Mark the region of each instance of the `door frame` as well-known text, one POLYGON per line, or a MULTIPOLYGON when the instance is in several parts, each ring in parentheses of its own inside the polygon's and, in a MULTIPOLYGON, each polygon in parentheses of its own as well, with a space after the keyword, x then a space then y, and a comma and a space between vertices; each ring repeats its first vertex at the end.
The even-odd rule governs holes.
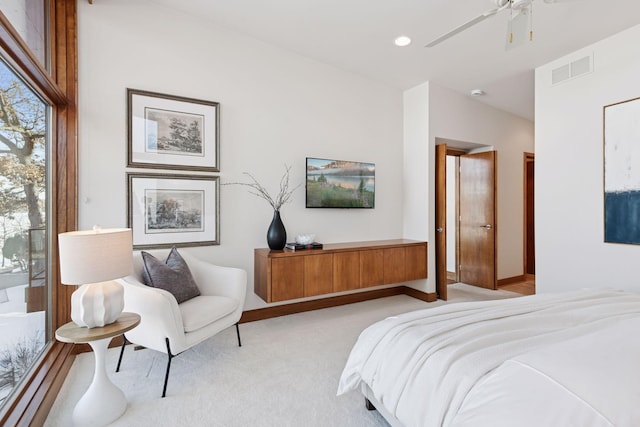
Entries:
MULTIPOLYGON (((529 268, 528 261, 528 242, 530 238, 527 225, 529 219, 527 207, 528 203, 528 186, 529 180, 527 172, 528 164, 532 162, 535 166, 535 153, 525 152, 523 154, 523 274, 525 279, 530 278, 531 274, 528 273, 529 268)), ((535 268, 535 249, 534 251, 534 270, 535 268)), ((535 198, 535 186, 534 189, 534 194, 531 196, 535 198)), ((535 173, 534 175, 534 186, 535 184, 535 173)))
MULTIPOLYGON (((437 144, 435 150, 435 241, 436 283, 436 293, 440 299, 447 300, 447 267, 446 208, 447 186, 446 179, 446 157, 449 156, 459 157, 468 153, 468 151, 447 146, 447 144, 437 144), (443 234, 437 231, 438 227, 443 227, 443 234)), ((456 173, 456 218, 460 217, 459 206, 459 173, 456 173)), ((456 259, 459 260, 460 254, 459 229, 459 220, 457 220, 456 231, 456 259)), ((459 281, 459 263, 456 261, 455 271, 456 281, 459 281)), ((456 167, 459 167, 459 159, 456 163, 456 167)))
POLYGON ((440 144, 435 146, 435 219, 434 217, 436 279, 436 292, 439 299, 447 300, 447 271, 446 267, 447 261, 446 238, 446 198, 447 194, 446 187, 446 154, 447 148, 446 144, 440 144))

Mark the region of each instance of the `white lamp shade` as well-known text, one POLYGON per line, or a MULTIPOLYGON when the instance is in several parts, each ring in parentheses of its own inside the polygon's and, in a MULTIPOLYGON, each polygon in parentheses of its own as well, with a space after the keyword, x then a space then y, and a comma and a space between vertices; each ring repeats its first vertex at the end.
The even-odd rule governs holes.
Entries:
POLYGON ((58 234, 61 281, 64 284, 76 285, 102 282, 130 275, 133 269, 132 256, 132 234, 131 229, 105 229, 97 230, 76 231, 58 234))
POLYGON ((104 326, 117 320, 123 309, 124 303, 123 297, 124 293, 123 286, 110 280, 128 276, 133 270, 132 253, 132 234, 131 229, 101 229, 97 228, 93 230, 62 233, 58 235, 61 279, 63 284, 78 285, 83 285, 72 294, 72 301, 71 319, 80 326, 91 328, 104 326))

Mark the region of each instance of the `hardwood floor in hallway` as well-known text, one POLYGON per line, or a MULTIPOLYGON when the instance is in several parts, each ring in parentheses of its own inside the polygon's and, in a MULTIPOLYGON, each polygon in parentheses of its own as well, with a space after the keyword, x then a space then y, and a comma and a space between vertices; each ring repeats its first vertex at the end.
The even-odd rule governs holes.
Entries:
POLYGON ((525 295, 535 295, 535 276, 531 276, 523 281, 522 282, 512 283, 505 285, 499 286, 498 289, 519 293, 525 295))

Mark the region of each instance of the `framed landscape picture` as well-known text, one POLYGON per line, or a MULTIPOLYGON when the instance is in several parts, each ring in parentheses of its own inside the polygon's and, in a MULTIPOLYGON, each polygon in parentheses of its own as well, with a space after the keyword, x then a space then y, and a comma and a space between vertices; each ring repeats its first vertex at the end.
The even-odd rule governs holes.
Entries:
POLYGON ((219 172, 219 103, 131 89, 127 89, 128 107, 128 167, 141 167, 215 172, 219 172))
POLYGON ((141 249, 177 246, 219 245, 219 181, 217 176, 164 175, 156 174, 128 173, 128 225, 133 231, 133 249, 141 249))
POLYGON ((306 181, 305 188, 306 208, 350 208, 373 209, 375 205, 375 164, 331 159, 314 158, 306 157, 306 181))
POLYGON ((611 243, 640 244, 640 125, 640 97, 604 107, 604 230, 605 242, 611 243))

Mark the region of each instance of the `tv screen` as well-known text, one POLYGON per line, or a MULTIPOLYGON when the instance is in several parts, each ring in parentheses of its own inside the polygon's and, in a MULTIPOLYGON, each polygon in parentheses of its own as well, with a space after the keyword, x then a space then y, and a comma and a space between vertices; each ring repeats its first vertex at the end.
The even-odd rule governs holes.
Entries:
POLYGON ((375 192, 375 164, 349 161, 313 158, 306 158, 306 208, 374 208, 375 192))

